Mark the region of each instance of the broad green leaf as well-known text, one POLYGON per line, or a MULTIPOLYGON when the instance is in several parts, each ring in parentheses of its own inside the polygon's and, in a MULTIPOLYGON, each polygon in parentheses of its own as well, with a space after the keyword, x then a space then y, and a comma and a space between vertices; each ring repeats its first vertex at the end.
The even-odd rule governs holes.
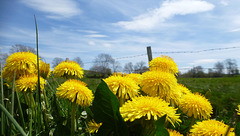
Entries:
POLYGON ((119 105, 120 105, 117 98, 110 90, 107 85, 104 81, 102 81, 97 88, 93 102, 92 110, 94 115, 94 119, 96 123, 103 123, 98 132, 97 135, 102 135, 106 136, 112 134, 112 133, 117 136, 126 136, 130 135, 128 133, 127 127, 119 111, 119 105))
POLYGON ((156 130, 155 135, 158 136, 169 136, 169 134, 167 130, 167 129, 164 128, 165 121, 166 119, 166 115, 164 115, 164 116, 160 118, 155 122, 156 128, 156 130))

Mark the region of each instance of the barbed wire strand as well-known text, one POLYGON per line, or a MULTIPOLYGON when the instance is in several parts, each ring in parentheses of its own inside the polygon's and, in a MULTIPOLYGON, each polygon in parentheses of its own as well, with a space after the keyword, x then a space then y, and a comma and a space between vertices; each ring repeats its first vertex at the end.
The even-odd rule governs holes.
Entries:
MULTIPOLYGON (((195 53, 199 53, 211 51, 218 51, 223 50, 236 49, 240 48, 240 47, 236 46, 232 47, 218 48, 205 49, 203 50, 191 51, 173 51, 157 52, 152 52, 152 54, 185 54, 189 53, 191 54, 195 53)), ((130 56, 127 56, 114 58, 112 58, 116 60, 125 59, 140 57, 145 56, 148 54, 146 53, 142 54, 130 56)), ((86 62, 83 64, 88 64, 95 63, 95 61, 90 61, 92 62, 86 62)))

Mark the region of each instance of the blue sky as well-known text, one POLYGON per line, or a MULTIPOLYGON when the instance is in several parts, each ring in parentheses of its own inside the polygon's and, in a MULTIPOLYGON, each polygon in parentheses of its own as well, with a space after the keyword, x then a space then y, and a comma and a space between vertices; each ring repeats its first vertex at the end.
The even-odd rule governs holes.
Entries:
MULTIPOLYGON (((109 54, 114 58, 146 54, 146 46, 151 46, 154 58, 160 56, 159 52, 192 51, 217 48, 240 47, 240 0, 141 0, 60 0, 0 0, 0 46, 1 52, 7 52, 12 45, 19 44, 30 46, 35 48, 36 44, 35 34, 34 13, 37 18, 39 37, 39 45, 40 55, 44 57, 47 63, 51 63, 54 57, 68 58, 72 59, 79 56, 85 64, 83 69, 89 69, 93 64, 85 62, 92 62, 97 55, 101 53, 105 53, 109 54)), ((240 48, 220 50, 199 53, 173 54, 164 54, 173 58, 177 64, 180 70, 200 65, 205 68, 209 68, 213 67, 215 63, 229 58, 237 60, 239 66, 240 58, 240 48)), ((123 68, 126 62, 133 62, 133 64, 140 61, 148 62, 146 55, 122 59, 117 59, 121 64, 123 68)))

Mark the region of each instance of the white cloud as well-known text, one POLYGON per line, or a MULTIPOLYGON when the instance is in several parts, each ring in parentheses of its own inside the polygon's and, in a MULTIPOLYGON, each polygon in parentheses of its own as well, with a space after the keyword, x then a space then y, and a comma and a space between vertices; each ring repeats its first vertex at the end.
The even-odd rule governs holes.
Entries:
POLYGON ((93 41, 89 41, 88 44, 93 46, 94 44, 95 46, 95 42, 93 41))
POLYGON ((228 6, 228 2, 224 0, 221 0, 220 3, 221 4, 224 6, 228 6))
POLYGON ((103 46, 106 47, 111 47, 112 45, 108 43, 104 43, 103 46))
POLYGON ((223 61, 220 59, 198 59, 200 60, 196 60, 192 63, 189 64, 194 65, 208 64, 210 63, 210 64, 218 62, 219 61, 223 61))
POLYGON ((240 30, 240 28, 238 28, 230 30, 230 32, 239 32, 240 30))
POLYGON ((23 3, 28 6, 32 8, 49 14, 47 16, 48 18, 57 19, 68 18, 79 14, 82 12, 80 11, 82 10, 78 9, 77 4, 75 1, 71 0, 22 0, 23 3))
POLYGON ((176 15, 180 15, 193 14, 208 11, 212 10, 215 6, 212 4, 205 1, 199 0, 168 0, 164 2, 163 2, 161 6, 159 8, 152 10, 151 10, 147 13, 134 17, 132 21, 121 21, 117 23, 116 24, 126 29, 131 30, 149 30, 155 28, 155 27, 168 19, 169 19, 176 15))
POLYGON ((108 37, 108 36, 100 34, 92 34, 90 35, 85 35, 85 37, 98 38, 108 37))

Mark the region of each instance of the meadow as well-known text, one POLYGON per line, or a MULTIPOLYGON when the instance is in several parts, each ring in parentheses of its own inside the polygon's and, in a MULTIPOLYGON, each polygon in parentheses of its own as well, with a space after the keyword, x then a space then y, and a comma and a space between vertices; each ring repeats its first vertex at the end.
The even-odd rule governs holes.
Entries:
POLYGON ((42 61, 37 66, 36 55, 29 52, 18 52, 13 54, 7 59, 6 64, 1 73, 1 135, 8 135, 72 135, 89 136, 93 135, 100 136, 179 136, 187 135, 198 136, 204 136, 213 135, 220 136, 224 135, 229 136, 239 135, 240 129, 239 114, 240 116, 240 95, 239 86, 240 76, 216 78, 177 78, 178 69, 176 63, 169 57, 164 55, 153 59, 149 64, 149 71, 140 74, 134 73, 129 74, 119 73, 114 73, 111 75, 101 75, 98 78, 98 72, 91 76, 91 72, 83 70, 77 62, 67 60, 59 63, 51 73, 50 65, 42 61))

